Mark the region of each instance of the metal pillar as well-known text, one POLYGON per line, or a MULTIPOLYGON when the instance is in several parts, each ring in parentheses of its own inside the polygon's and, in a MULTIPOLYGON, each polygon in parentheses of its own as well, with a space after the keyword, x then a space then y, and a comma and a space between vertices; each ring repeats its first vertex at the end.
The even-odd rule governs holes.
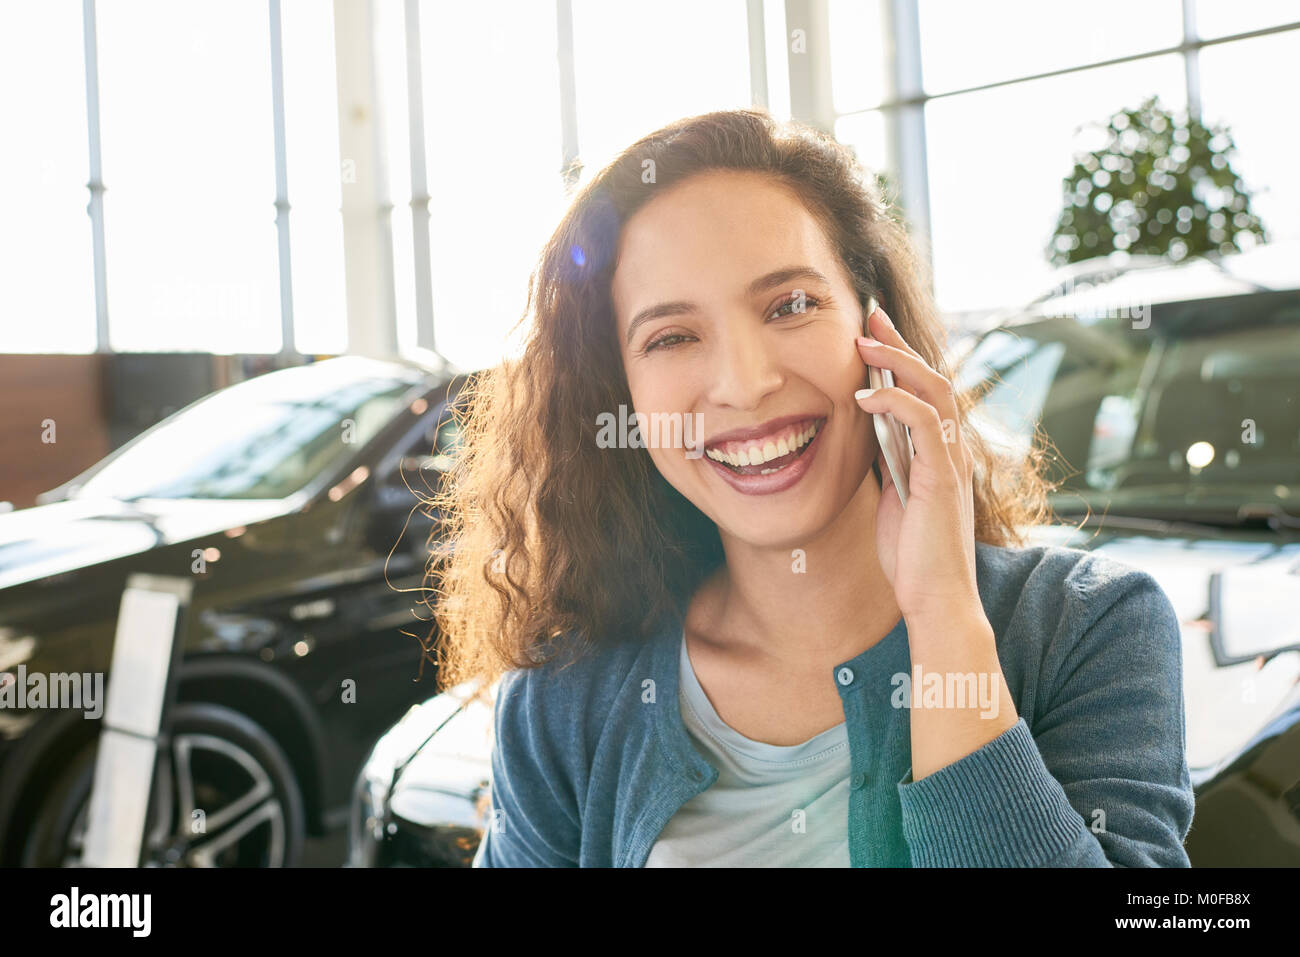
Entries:
POLYGON ((340 151, 341 162, 351 173, 341 185, 349 353, 384 358, 398 356, 391 228, 391 201, 384 166, 382 116, 378 99, 375 64, 373 3, 369 0, 334 0, 340 151))

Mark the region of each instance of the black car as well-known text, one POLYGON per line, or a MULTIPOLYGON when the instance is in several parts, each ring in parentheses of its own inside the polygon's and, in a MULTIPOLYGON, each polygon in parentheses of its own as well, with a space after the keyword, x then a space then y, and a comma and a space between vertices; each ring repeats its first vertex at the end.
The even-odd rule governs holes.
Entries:
MULTIPOLYGON (((1233 262, 1085 264, 1042 300, 1002 315, 960 344, 957 388, 983 390, 977 418, 995 441, 1024 445, 1040 426, 1055 447, 1049 470, 1062 484, 1052 503, 1063 523, 1028 529, 1031 544, 1060 544, 1098 551, 1150 572, 1166 591, 1181 620, 1188 762, 1196 795, 1195 817, 1185 845, 1193 866, 1300 866, 1300 533, 1300 255, 1285 260, 1281 279, 1250 278, 1244 255, 1233 262)), ((469 866, 484 828, 490 782, 491 688, 486 702, 465 684, 414 708, 377 744, 355 785, 349 863, 354 866, 469 866)))
MULTIPOLYGON (((146 858, 153 865, 294 865, 301 857, 305 837, 342 824, 356 771, 378 737, 412 704, 429 696, 434 674, 425 650, 432 625, 419 603, 436 517, 420 503, 454 455, 458 429, 449 407, 466 379, 451 369, 344 356, 269 373, 215 392, 167 418, 30 508, 0 515, 0 673, 108 673, 123 586, 132 572, 192 578, 168 753, 160 755, 146 858), (188 810, 199 807, 207 814, 204 834, 190 834, 188 810)), ((79 711, 0 708, 0 864, 56 865, 78 862, 100 722, 79 711)))

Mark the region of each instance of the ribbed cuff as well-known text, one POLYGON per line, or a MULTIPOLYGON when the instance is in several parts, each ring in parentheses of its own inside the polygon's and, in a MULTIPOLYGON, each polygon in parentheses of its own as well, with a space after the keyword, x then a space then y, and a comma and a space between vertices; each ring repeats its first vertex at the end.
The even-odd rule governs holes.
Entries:
POLYGON ((1029 867, 1046 865, 1075 841, 1085 824, 1046 767, 1022 716, 1013 727, 972 753, 918 781, 911 781, 911 769, 898 785, 904 838, 909 846, 914 867, 1029 867))

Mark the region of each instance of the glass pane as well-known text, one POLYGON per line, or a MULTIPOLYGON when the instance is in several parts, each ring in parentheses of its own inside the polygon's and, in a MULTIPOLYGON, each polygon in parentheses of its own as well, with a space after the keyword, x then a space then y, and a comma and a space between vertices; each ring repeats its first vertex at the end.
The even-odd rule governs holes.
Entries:
POLYGON ((853 147, 860 162, 873 172, 885 172, 888 164, 886 115, 880 111, 870 111, 840 118, 836 121, 835 136, 840 142, 853 147))
POLYGON ((399 351, 418 346, 417 337, 415 289, 415 272, 413 242, 413 219, 409 198, 405 204, 395 205, 390 214, 391 245, 393 257, 395 318, 397 325, 399 351))
MULTIPOLYGON (((437 350, 467 369, 498 362, 504 352, 507 332, 525 310, 528 276, 542 245, 559 220, 564 203, 554 5, 514 0, 505 3, 458 6, 449 20, 446 5, 427 3, 421 6, 425 136, 431 217, 431 268, 437 350)), ((411 244, 409 221, 400 228, 394 215, 394 247, 411 244)))
POLYGON ((1182 41, 1181 0, 1150 0, 1138 4, 1127 0, 1095 0, 1085 5, 1044 3, 1039 0, 987 0, 978 4, 956 0, 921 0, 919 11, 924 85, 927 92, 939 93, 1177 45, 1182 41))
POLYGON ((1300 237, 1300 187, 1295 178, 1295 158, 1300 152, 1300 131, 1289 117, 1279 111, 1279 102, 1288 101, 1300 85, 1300 30, 1205 48, 1200 55, 1202 83, 1202 120, 1208 125, 1227 124, 1237 149, 1231 158, 1232 166, 1249 189, 1255 192, 1250 203, 1273 241, 1300 237))
MULTIPOLYGON (((378 0, 375 6, 376 66, 379 101, 382 105, 385 161, 384 168, 392 208, 388 223, 393 261, 396 333, 399 350, 405 352, 417 344, 415 297, 415 280, 411 218, 411 161, 406 59, 404 5, 402 0, 378 0)), ((345 174, 348 162, 356 162, 352 158, 343 157, 345 174)))
POLYGON ((692 0, 664 0, 649 7, 633 7, 596 0, 574 0, 573 13, 577 108, 584 182, 637 139, 676 119, 719 109, 745 108, 751 104, 746 7, 743 3, 699 3, 692 0))
POLYGON ((789 58, 789 41, 785 15, 785 0, 763 0, 764 45, 766 65, 767 109, 779 121, 790 119, 789 58))
POLYGON ((1197 0, 1196 7, 1197 33, 1204 38, 1213 38, 1290 23, 1300 22, 1300 7, 1292 0, 1252 0, 1248 3, 1243 3, 1238 0, 1197 0))
POLYGON ((332 5, 309 0, 281 0, 288 189, 291 206, 290 227, 295 339, 298 349, 305 353, 340 353, 347 349, 346 302, 341 213, 341 168, 339 152, 338 111, 332 5))
POLYGON ((1062 178, 1070 173, 1080 141, 1075 132, 1084 124, 1107 121, 1116 110, 1136 107, 1146 95, 1157 94, 1167 109, 1186 109, 1186 99, 1181 56, 1169 56, 935 100, 926 106, 927 153, 930 178, 932 242, 936 297, 944 311, 989 309, 1026 300, 1050 286, 1052 270, 1045 252, 1062 205, 1062 178))
POLYGON ((842 113, 870 108, 884 101, 889 93, 889 63, 883 0, 829 0, 830 58, 833 102, 836 113, 842 113))
POLYGON ((345 273, 341 215, 338 210, 320 209, 312 205, 303 208, 294 203, 291 215, 291 263, 296 347, 302 353, 336 355, 346 352, 348 342, 346 308, 345 273))
POLYGON ((91 223, 87 214, 88 143, 82 13, 80 3, 9 3, 0 8, 0 101, 0 124, 6 142, 0 153, 0 352, 87 352, 96 349, 96 330, 91 223))
POLYGON ((178 4, 161 0, 101 0, 98 6, 108 285, 112 347, 124 351, 277 352, 281 345, 279 279, 274 212, 274 163, 269 52, 269 18, 266 0, 235 0, 217 5, 178 4))

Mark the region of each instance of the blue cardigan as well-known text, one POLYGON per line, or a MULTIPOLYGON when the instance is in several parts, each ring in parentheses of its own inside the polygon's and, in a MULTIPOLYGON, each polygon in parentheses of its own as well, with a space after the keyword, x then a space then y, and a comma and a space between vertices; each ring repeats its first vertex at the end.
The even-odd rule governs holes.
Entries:
MULTIPOLYGON (((871 648, 827 673, 842 698, 851 751, 848 841, 852 866, 1159 866, 1189 867, 1183 845, 1195 808, 1186 759, 1180 627, 1168 598, 1149 574, 1103 556, 1057 546, 1009 548, 977 544, 977 584, 1020 721, 992 742, 917 782, 911 779, 909 716, 892 676, 911 671, 904 621, 871 648)), ((611 642, 588 654, 506 673, 497 689, 492 757, 492 812, 474 866, 641 866, 668 820, 686 801, 711 785, 718 773, 690 744, 679 708, 678 669, 682 619, 675 614, 649 640, 611 642)))

